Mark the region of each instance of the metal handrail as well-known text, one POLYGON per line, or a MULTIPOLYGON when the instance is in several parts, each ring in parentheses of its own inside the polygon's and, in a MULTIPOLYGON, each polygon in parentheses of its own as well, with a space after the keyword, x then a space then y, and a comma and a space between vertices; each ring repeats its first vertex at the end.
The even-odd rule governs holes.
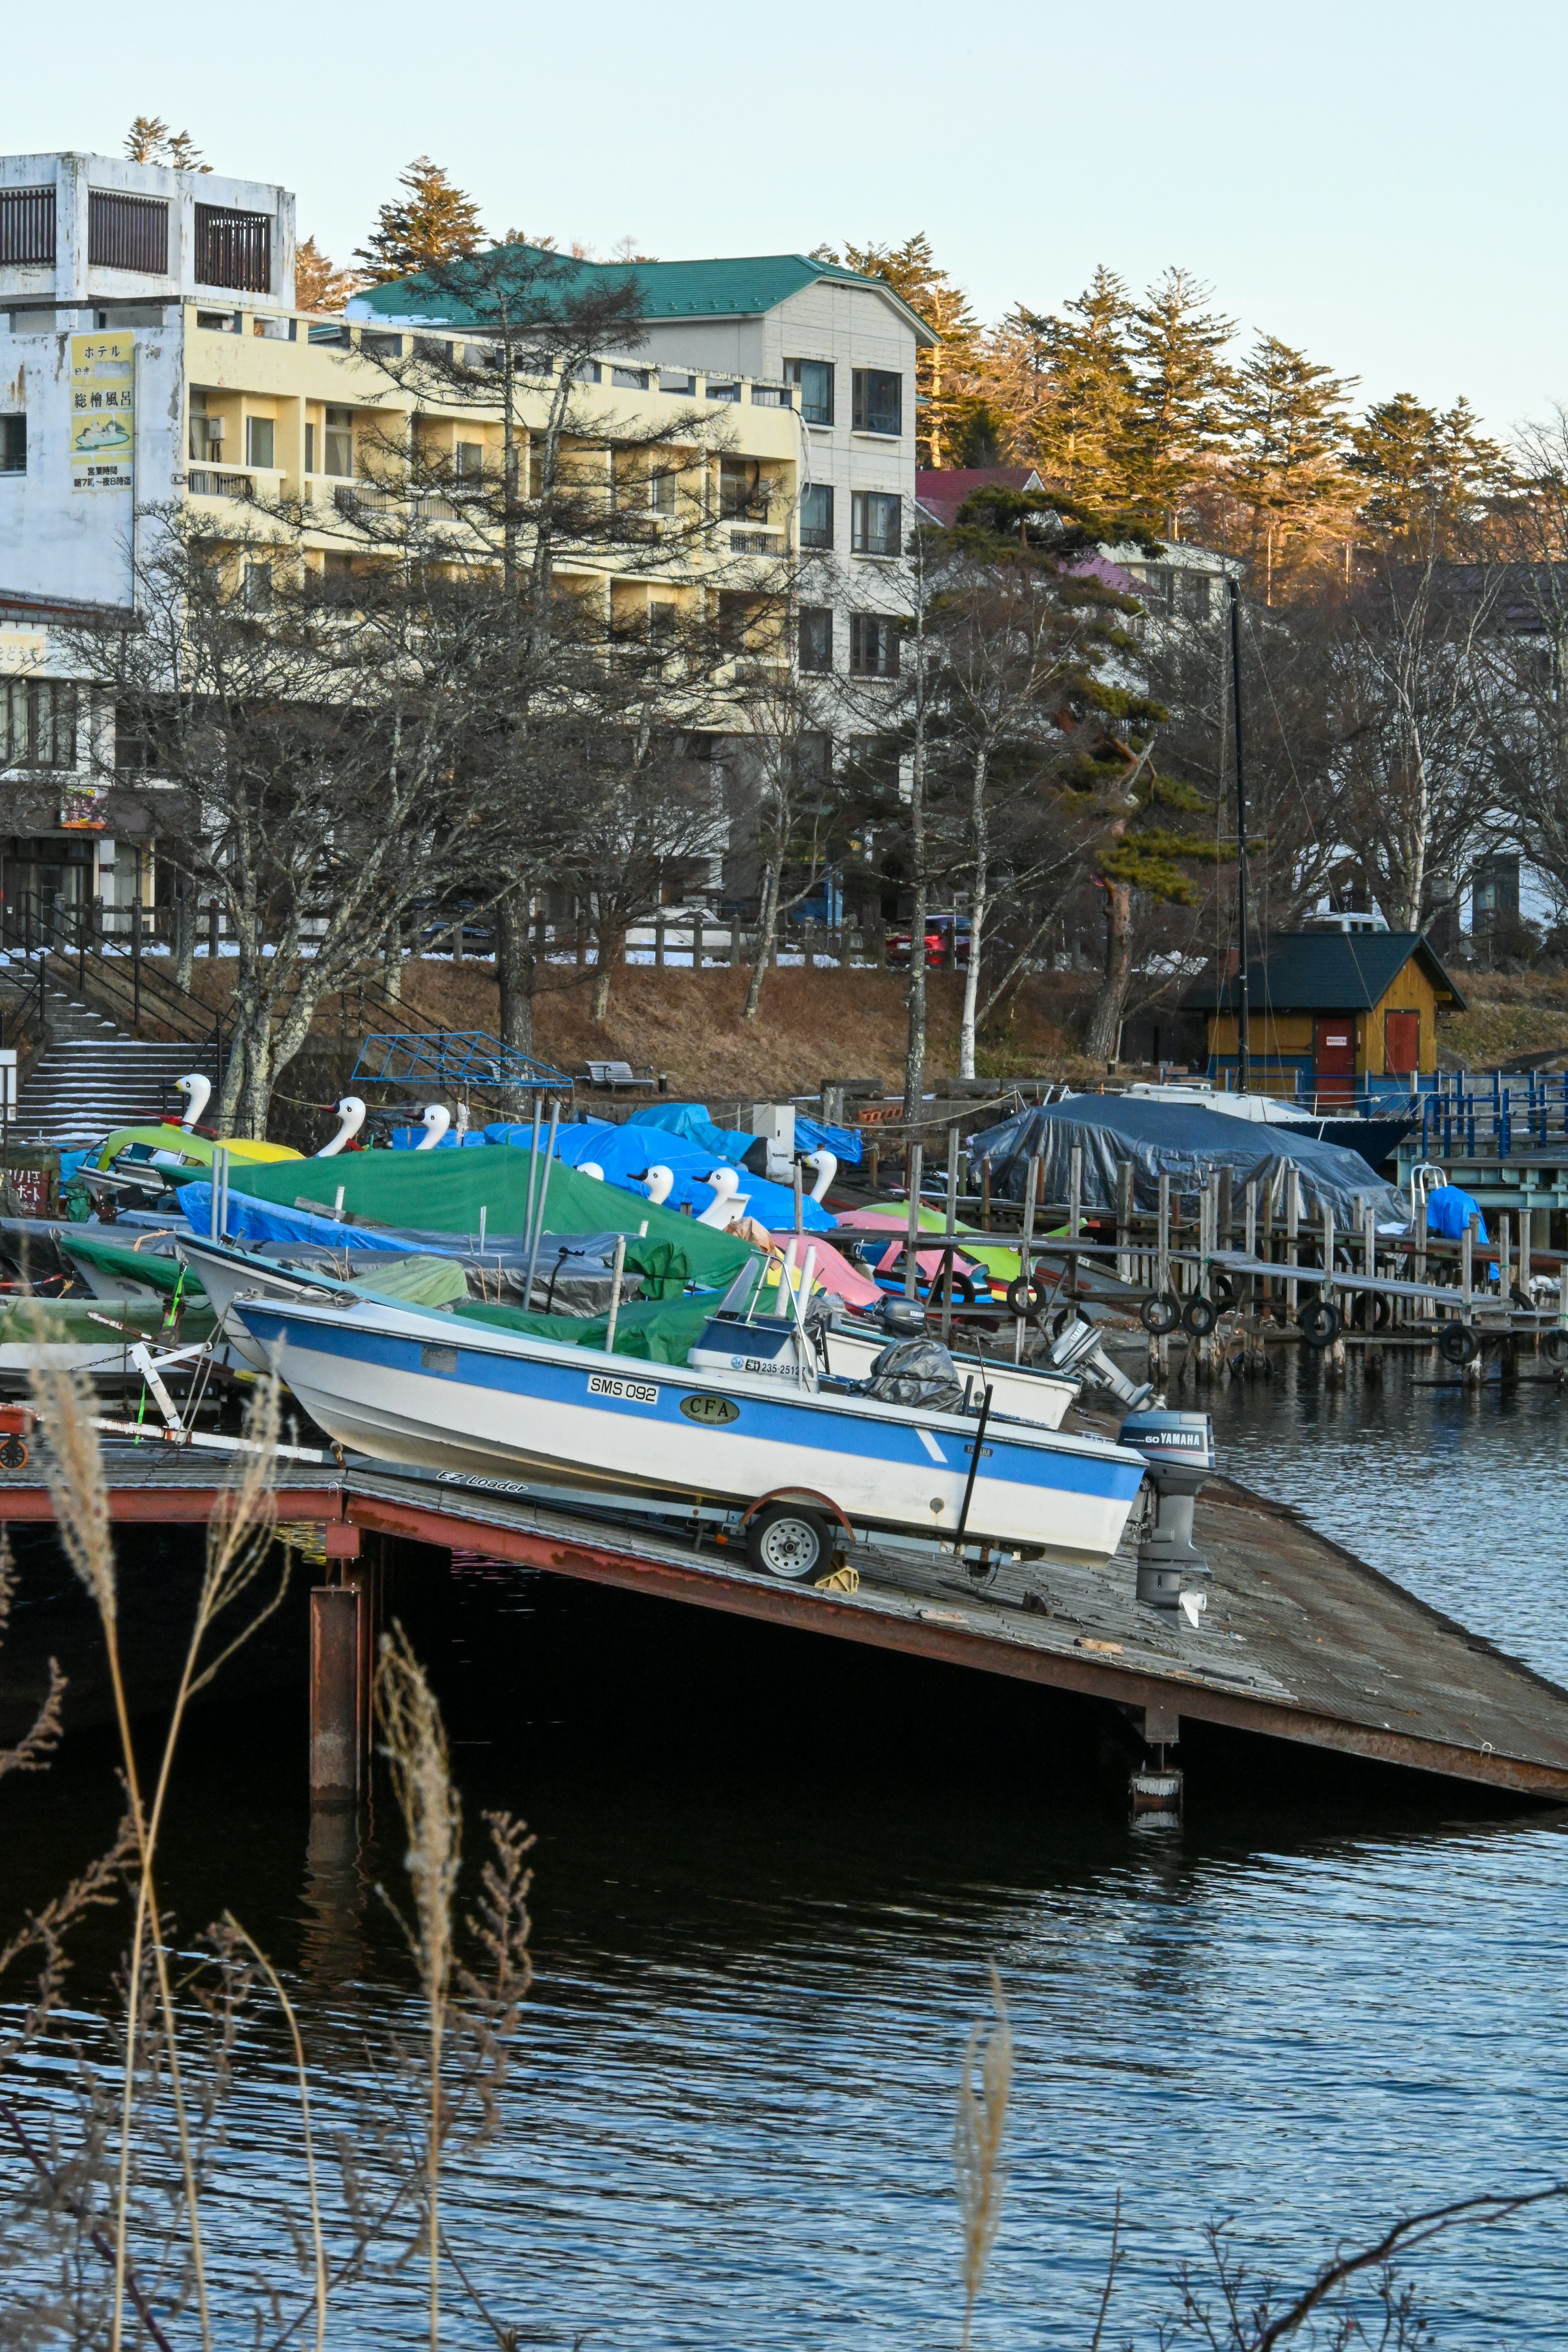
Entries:
POLYGON ((42 893, 25 891, 9 896, 0 908, 0 944, 39 961, 40 971, 50 949, 56 951, 55 977, 85 999, 89 981, 120 1016, 129 1013, 131 1027, 140 1035, 145 998, 147 1012, 183 1041, 212 1047, 217 1078, 221 1081, 225 1057, 225 1015, 185 990, 143 956, 142 908, 132 902, 130 946, 115 954, 93 941, 98 910, 96 901, 75 907, 46 899, 42 893))

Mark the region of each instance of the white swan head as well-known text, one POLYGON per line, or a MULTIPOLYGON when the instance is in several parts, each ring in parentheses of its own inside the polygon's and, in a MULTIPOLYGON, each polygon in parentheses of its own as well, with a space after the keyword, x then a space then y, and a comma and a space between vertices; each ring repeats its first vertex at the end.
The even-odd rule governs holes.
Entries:
POLYGON ((587 1160, 577 1163, 577 1173, 595 1179, 602 1182, 605 1181, 604 1169, 597 1161, 587 1160))
POLYGON ((675 1172, 665 1164, 655 1164, 647 1170, 645 1180, 647 1189, 647 1199, 652 1205, 662 1205, 668 1198, 675 1185, 675 1172))
POLYGON ((426 1106, 421 1116, 421 1122, 426 1131, 414 1150, 421 1151, 434 1149, 451 1126, 451 1114, 443 1105, 426 1106))
POLYGON ((819 1148, 805 1159, 804 1165, 817 1171, 809 1197, 815 1202, 819 1203, 823 1201, 836 1176, 838 1163, 837 1155, 825 1148, 819 1148))
POLYGON ((714 1202, 696 1218, 696 1222, 722 1230, 738 1221, 749 1202, 750 1195, 739 1193, 739 1175, 732 1167, 725 1166, 712 1171, 706 1180, 715 1193, 714 1202))
POLYGON ((184 1108, 180 1124, 187 1133, 195 1129, 207 1105, 212 1090, 210 1080, 202 1073, 190 1073, 176 1081, 176 1091, 184 1097, 184 1108))
POLYGON ((362 1128, 367 1114, 365 1102, 360 1097, 346 1097, 340 1099, 335 1107, 340 1124, 338 1130, 332 1137, 314 1156, 319 1157, 333 1156, 341 1152, 362 1128))

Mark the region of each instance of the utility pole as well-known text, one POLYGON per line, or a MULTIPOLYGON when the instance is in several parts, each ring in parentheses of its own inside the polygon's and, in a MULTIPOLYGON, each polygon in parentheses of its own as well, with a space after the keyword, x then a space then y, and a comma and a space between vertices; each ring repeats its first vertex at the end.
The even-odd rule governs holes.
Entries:
POLYGON ((1228 580, 1231 667, 1238 860, 1238 889, 1237 903, 1239 939, 1237 1013, 1238 1058, 1237 1092, 1247 1093, 1250 1086, 1250 1042, 1248 963, 1249 907, 1248 903, 1247 818, 1243 748, 1243 725, 1240 672, 1239 584, 1233 575, 1228 580))

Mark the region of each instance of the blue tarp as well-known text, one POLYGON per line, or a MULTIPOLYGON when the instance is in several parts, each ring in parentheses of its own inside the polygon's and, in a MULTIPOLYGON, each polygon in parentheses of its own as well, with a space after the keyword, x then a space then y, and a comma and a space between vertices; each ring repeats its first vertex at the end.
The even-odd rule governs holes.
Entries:
MULTIPOLYGON (((373 1251, 401 1253, 431 1249, 429 1242, 401 1238, 378 1226, 343 1223, 331 1216, 282 1206, 232 1189, 228 1197, 226 1229, 235 1239, 304 1243, 359 1253, 373 1251)), ((192 1182, 180 1189, 179 1204, 195 1234, 204 1236, 211 1235, 212 1190, 211 1182, 192 1182)))
POLYGON ((795 1132, 797 1148, 808 1153, 821 1148, 831 1150, 841 1164, 859 1165, 863 1158, 863 1139, 858 1131, 822 1123, 796 1113, 795 1132))
MULTIPOLYGON (((658 1128, 690 1139, 737 1166, 757 1139, 754 1136, 721 1129, 712 1123, 705 1104, 676 1103, 639 1107, 637 1124, 658 1128)), ((796 1111, 795 1128, 797 1150, 805 1154, 823 1147, 833 1151, 841 1164, 859 1164, 863 1155, 862 1139, 858 1132, 812 1119, 796 1111)))
POLYGON ((1442 1238, 1456 1240, 1462 1238, 1469 1217, 1473 1214, 1480 1219, 1479 1235, 1480 1242, 1486 1244, 1489 1238, 1479 1202, 1461 1188, 1450 1184, 1436 1188, 1426 1198, 1426 1224, 1428 1232, 1442 1238))
POLYGON ((1115 1211, 1119 1167, 1131 1161, 1137 1209, 1157 1209, 1160 1176, 1170 1176, 1173 1193, 1190 1196, 1205 1189, 1211 1173, 1229 1168, 1237 1188, 1254 1181, 1271 1188, 1278 1175, 1298 1170, 1306 1213, 1315 1217, 1326 1204, 1341 1229, 1359 1224, 1363 1205, 1372 1208, 1380 1226, 1408 1227, 1409 1204, 1354 1151, 1302 1136, 1289 1126, 1247 1120, 1190 1105, 1108 1095, 1082 1095, 1047 1107, 1024 1110, 972 1139, 971 1165, 990 1162, 993 1192, 1017 1202, 1025 1198, 1028 1158, 1042 1157, 1041 1200, 1057 1205, 1069 1200, 1071 1149, 1082 1147, 1082 1202, 1085 1208, 1115 1211))

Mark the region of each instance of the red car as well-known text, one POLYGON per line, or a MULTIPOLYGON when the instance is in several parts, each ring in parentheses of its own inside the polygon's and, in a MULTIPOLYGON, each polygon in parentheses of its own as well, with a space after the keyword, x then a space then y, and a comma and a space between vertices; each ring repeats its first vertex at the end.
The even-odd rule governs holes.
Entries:
MULTIPOLYGON (((947 962, 951 944, 953 961, 957 969, 965 970, 969 964, 971 923, 967 917, 951 914, 928 915, 925 931, 925 960, 928 967, 941 968, 947 962)), ((886 942, 886 957, 889 967, 906 968, 910 961, 912 936, 909 929, 889 933, 886 942)))

